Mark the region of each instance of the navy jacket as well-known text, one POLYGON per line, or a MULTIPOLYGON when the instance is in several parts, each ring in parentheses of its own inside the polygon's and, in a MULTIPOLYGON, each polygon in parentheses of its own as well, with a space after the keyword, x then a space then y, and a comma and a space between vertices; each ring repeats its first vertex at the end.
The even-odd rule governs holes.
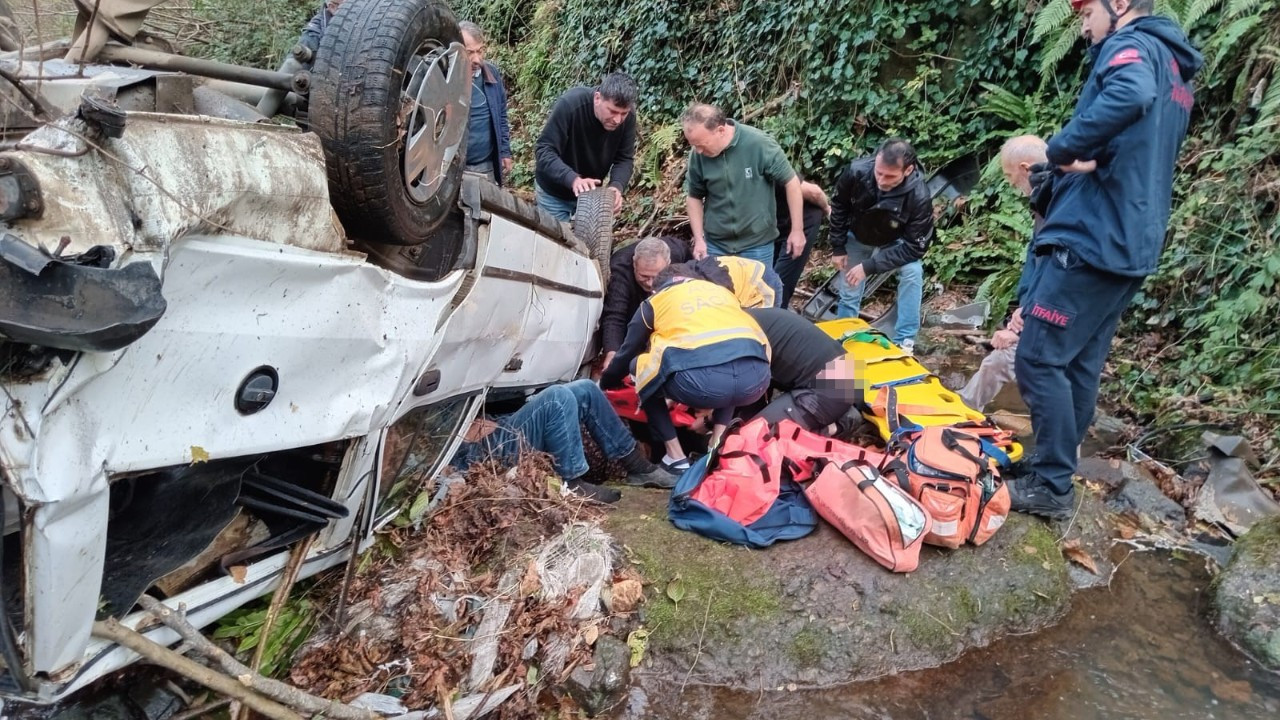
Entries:
POLYGON ((510 134, 508 116, 507 96, 503 79, 496 65, 486 60, 482 70, 483 89, 490 112, 490 128, 498 157, 491 158, 498 184, 504 185, 500 159, 513 157, 510 145, 510 134))
POLYGON ((1136 19, 1090 49, 1093 65, 1069 123, 1048 142, 1047 159, 1059 166, 1078 160, 1097 160, 1097 169, 1090 173, 1069 173, 1057 178, 1043 227, 1036 238, 1036 245, 1066 246, 1091 267, 1122 276, 1139 277, 1155 272, 1162 249, 1170 212, 1173 174, 1180 147, 1186 134, 1194 98, 1190 81, 1204 61, 1177 24, 1166 17, 1149 16, 1136 19))
POLYGON ((865 261, 862 266, 868 275, 891 271, 923 258, 934 236, 932 201, 919 166, 896 187, 886 192, 879 189, 874 177, 874 155, 852 161, 839 176, 831 202, 832 208, 829 232, 833 255, 847 255, 846 234, 851 231, 857 241, 868 246, 879 247, 902 241, 865 261))

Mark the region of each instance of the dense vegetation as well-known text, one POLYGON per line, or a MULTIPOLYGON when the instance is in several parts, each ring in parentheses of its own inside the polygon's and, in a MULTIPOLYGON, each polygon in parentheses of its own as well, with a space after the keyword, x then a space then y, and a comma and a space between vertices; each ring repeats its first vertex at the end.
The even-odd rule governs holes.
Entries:
MULTIPOLYGON (((1087 62, 1067 0, 920 0, 908 3, 867 0, 848 2, 733 0, 706 3, 642 0, 620 3, 580 0, 458 0, 456 9, 490 30, 492 51, 506 71, 515 106, 519 161, 527 173, 532 168, 531 145, 547 107, 562 90, 616 68, 631 72, 641 85, 642 160, 628 220, 637 226, 682 213, 675 187, 686 150, 673 120, 689 100, 711 101, 775 134, 803 173, 829 187, 841 165, 892 133, 912 138, 930 169, 975 152, 986 165, 982 180, 927 258, 937 281, 971 285, 1002 307, 1011 292, 1030 222, 1020 200, 1006 187, 992 158, 1002 139, 1015 132, 1053 133, 1069 117, 1087 62)), ((1248 428, 1272 458, 1280 441, 1275 419, 1280 413, 1280 301, 1275 286, 1280 273, 1280 167, 1280 3, 1275 0, 1167 0, 1160 9, 1182 22, 1209 60, 1199 85, 1192 135, 1186 144, 1163 265, 1130 312, 1113 356, 1108 395, 1119 407, 1165 425, 1211 420, 1248 428)))
MULTIPOLYGON (((674 118, 691 99, 714 102, 774 134, 804 174, 828 187, 841 166, 892 133, 915 141, 929 170, 974 153, 986 167, 980 182, 928 255, 933 277, 941 283, 971 287, 1000 306, 1007 302, 1030 223, 1021 201, 1006 187, 991 160, 1002 139, 1015 132, 1053 133, 1068 118, 1086 67, 1083 41, 1078 40, 1067 0, 855 0, 848 2, 741 0, 690 3, 673 0, 453 0, 458 14, 482 24, 490 33, 490 55, 504 68, 512 100, 517 185, 531 186, 532 145, 548 107, 563 90, 617 68, 633 73, 642 87, 640 159, 624 222, 637 230, 680 221, 684 145, 674 118)), ((1270 458, 1280 449, 1280 293, 1275 292, 1280 270, 1280 81, 1280 0, 1164 0, 1161 9, 1184 24, 1209 61, 1200 77, 1192 133, 1184 150, 1163 264, 1129 312, 1112 360, 1107 395, 1116 406, 1163 425, 1216 420, 1248 431, 1270 458)), ((204 54, 271 65, 318 3, 299 0, 197 0, 197 16, 217 20, 201 42, 204 54)))

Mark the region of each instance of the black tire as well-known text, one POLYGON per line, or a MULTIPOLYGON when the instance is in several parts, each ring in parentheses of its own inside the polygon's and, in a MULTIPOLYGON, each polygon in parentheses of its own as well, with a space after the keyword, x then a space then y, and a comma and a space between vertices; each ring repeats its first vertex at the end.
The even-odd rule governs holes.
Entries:
POLYGON ((467 135, 470 76, 455 16, 444 3, 433 0, 346 0, 331 20, 321 42, 312 73, 308 121, 324 147, 332 203, 349 235, 369 242, 412 246, 427 241, 456 203, 461 182, 467 135), (406 150, 416 134, 431 141, 418 145, 432 150, 414 159, 423 169, 417 172, 407 167, 406 150), (419 106, 412 93, 429 88, 433 91, 419 106), (434 118, 445 118, 439 128, 434 118))
POLYGON ((591 257, 601 267, 602 281, 607 284, 609 263, 613 248, 613 196, 608 188, 600 188, 578 195, 576 209, 572 224, 575 237, 586 246, 591 257))

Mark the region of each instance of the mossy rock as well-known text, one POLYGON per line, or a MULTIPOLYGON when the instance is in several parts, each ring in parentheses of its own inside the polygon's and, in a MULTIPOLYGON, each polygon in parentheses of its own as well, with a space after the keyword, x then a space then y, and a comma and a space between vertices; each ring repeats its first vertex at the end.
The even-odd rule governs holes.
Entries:
POLYGON ((666 493, 628 490, 622 502, 612 510, 605 524, 646 580, 648 591, 641 619, 651 633, 646 665, 655 674, 694 683, 753 690, 785 686, 820 687, 870 678, 893 672, 939 665, 1007 634, 1033 631, 1052 623, 1066 611, 1072 589, 1056 533, 1049 525, 1028 517, 1014 515, 987 545, 953 550, 925 547, 917 572, 897 575, 881 568, 825 523, 811 536, 758 551, 725 545, 676 529, 666 517, 666 493))
POLYGON ((1280 671, 1280 516, 1257 522, 1237 543, 1231 560, 1216 582, 1214 592, 1218 628, 1226 636, 1271 669, 1280 671))

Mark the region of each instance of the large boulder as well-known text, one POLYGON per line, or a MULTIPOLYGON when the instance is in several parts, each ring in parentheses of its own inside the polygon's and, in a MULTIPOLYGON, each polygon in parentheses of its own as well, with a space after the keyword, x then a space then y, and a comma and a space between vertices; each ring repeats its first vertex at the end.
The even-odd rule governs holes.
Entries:
POLYGON ((1272 670, 1280 670, 1280 516, 1258 522, 1237 542, 1231 560, 1215 584, 1215 602, 1218 628, 1224 635, 1272 670))
MULTIPOLYGON (((941 664, 1005 635, 1035 631, 1053 622, 1067 610, 1072 584, 1058 540, 1063 528, 1015 514, 987 545, 950 551, 926 546, 916 573, 894 575, 876 564, 825 523, 809 537, 758 551, 720 544, 675 528, 666 518, 666 493, 629 490, 606 520, 606 528, 619 540, 650 586, 642 620, 651 633, 645 661, 646 673, 683 682, 752 690, 828 686, 941 664)), ((1095 524, 1098 501, 1089 495, 1089 525, 1095 524)), ((1101 566, 1107 561, 1095 552, 1101 566)))

